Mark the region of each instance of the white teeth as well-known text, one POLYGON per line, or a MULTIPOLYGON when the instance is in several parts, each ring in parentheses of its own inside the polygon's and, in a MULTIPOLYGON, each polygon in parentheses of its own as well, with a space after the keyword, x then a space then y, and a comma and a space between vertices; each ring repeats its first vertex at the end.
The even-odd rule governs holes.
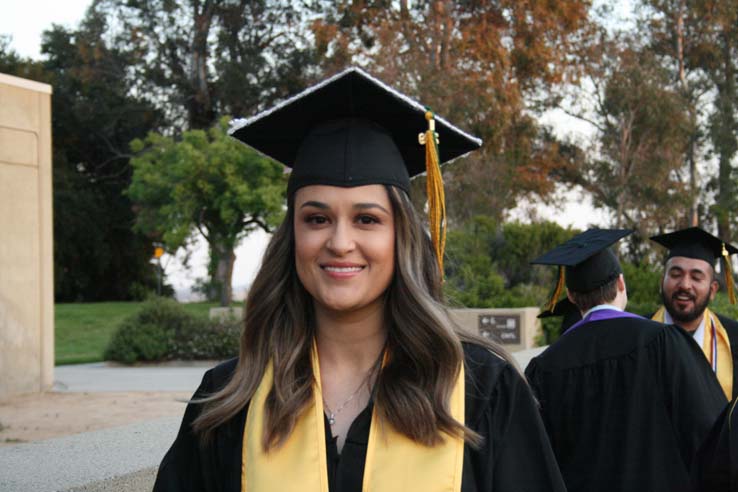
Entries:
POLYGON ((362 270, 362 267, 339 267, 325 266, 324 269, 331 272, 344 273, 357 272, 362 270))

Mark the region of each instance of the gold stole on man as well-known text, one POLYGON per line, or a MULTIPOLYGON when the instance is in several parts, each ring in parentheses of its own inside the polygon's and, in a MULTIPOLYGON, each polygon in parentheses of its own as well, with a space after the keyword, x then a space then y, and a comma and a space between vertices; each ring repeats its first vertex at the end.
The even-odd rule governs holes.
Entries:
MULTIPOLYGON (((320 374, 317 351, 313 349, 312 364, 316 381, 313 400, 303 411, 290 435, 281 446, 266 453, 261 445, 265 421, 264 403, 272 386, 273 370, 270 363, 251 401, 244 430, 242 461, 242 492, 261 492, 278 490, 282 492, 328 492, 325 433, 320 374)), ((362 492, 460 492, 464 449, 464 439, 444 435, 444 442, 433 447, 418 444, 398 432, 390 424, 383 425, 375 407, 371 422, 363 480, 362 492)), ((452 416, 459 422, 464 422, 464 372, 462 363, 449 406, 452 416)))
MULTIPOLYGON (((716 338, 717 354, 717 362, 716 375, 721 386, 728 400, 732 400, 733 378, 733 364, 730 343, 727 333, 724 327, 717 316, 708 309, 704 310, 704 336, 702 346, 703 352, 711 366, 714 366, 713 355, 713 326, 716 338)), ((652 319, 663 323, 665 319, 665 309, 663 306, 653 315, 652 319)))

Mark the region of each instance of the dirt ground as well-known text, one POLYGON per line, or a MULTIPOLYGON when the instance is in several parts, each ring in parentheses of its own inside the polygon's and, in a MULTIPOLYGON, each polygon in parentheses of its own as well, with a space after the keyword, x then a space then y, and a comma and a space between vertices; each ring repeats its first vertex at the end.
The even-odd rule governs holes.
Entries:
POLYGON ((8 400, 0 401, 0 446, 46 439, 129 424, 145 420, 168 416, 182 416, 190 393, 167 392, 85 393, 59 392, 47 392, 47 393, 16 396, 8 400))

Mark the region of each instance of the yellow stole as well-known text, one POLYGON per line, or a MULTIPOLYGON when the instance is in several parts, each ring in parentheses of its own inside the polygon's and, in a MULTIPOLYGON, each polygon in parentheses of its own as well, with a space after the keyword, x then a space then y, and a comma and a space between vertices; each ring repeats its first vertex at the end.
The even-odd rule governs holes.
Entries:
MULTIPOLYGON (((716 367, 715 372, 719 382, 728 400, 732 400, 733 380, 733 364, 729 338, 725 329, 717 316, 708 309, 705 309, 704 316, 704 335, 702 347, 703 352, 711 366, 716 367), (713 359, 713 332, 712 327, 714 327, 714 332, 716 337, 717 355, 717 364, 713 359)), ((653 315, 652 319, 663 323, 665 319, 665 309, 662 305, 657 312, 653 315)))
MULTIPOLYGON (((250 404, 243 436, 241 492, 261 492, 278 490, 282 492, 328 492, 324 418, 318 357, 314 347, 312 357, 313 372, 316 380, 313 400, 302 412, 291 434, 281 446, 266 453, 261 445, 265 420, 264 404, 273 382, 273 370, 270 362, 250 404)), ((463 439, 446 435, 442 444, 430 447, 416 443, 387 425, 382 425, 375 406, 371 422, 362 488, 362 492, 461 492, 464 444, 463 439)), ((459 422, 464 422, 464 373, 462 365, 450 399, 450 413, 459 422)))

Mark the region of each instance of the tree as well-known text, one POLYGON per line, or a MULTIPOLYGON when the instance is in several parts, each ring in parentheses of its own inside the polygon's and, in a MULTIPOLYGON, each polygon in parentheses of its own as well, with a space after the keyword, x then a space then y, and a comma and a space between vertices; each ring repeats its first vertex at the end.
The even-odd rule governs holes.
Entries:
POLYGON ((558 171, 564 180, 581 187, 592 194, 595 205, 609 209, 613 213, 615 227, 633 227, 645 234, 663 227, 685 225, 690 201, 688 182, 683 178, 684 160, 693 130, 689 111, 679 91, 674 88, 669 74, 649 50, 616 36, 602 40, 598 51, 593 52, 586 74, 594 90, 592 115, 575 114, 591 123, 596 131, 596 143, 584 153, 574 153, 566 166, 558 171))
POLYGON ((264 108, 276 99, 282 98, 304 88, 308 81, 313 60, 309 40, 305 38, 302 17, 308 12, 291 1, 271 0, 193 0, 185 1, 163 0, 95 0, 92 9, 114 21, 119 28, 114 38, 117 46, 134 55, 135 60, 129 67, 129 79, 137 82, 139 93, 150 95, 151 100, 167 110, 170 119, 178 128, 205 129, 216 123, 220 115, 229 114, 247 116, 264 108))
POLYGON ((149 262, 153 248, 150 239, 131 230, 134 218, 130 201, 121 193, 129 184, 130 174, 128 144, 132 139, 143 136, 161 122, 160 114, 149 104, 131 94, 131 87, 126 81, 126 67, 131 60, 103 40, 108 28, 104 20, 93 13, 87 15, 78 27, 71 29, 55 26, 44 32, 42 50, 44 59, 39 62, 21 59, 6 46, 0 46, 0 71, 51 84, 54 91, 52 101, 55 299, 61 301, 125 300, 141 296, 143 292, 156 287, 156 274, 149 262))
POLYGON ((499 219, 524 195, 549 196, 555 185, 548 178, 549 170, 560 165, 560 149, 552 135, 536 123, 533 113, 544 105, 552 87, 574 77, 577 68, 571 62, 576 43, 589 30, 588 1, 521 2, 513 0, 489 2, 452 2, 448 0, 427 0, 416 2, 383 2, 379 1, 335 2, 313 26, 316 47, 328 72, 334 71, 352 62, 362 63, 384 80, 431 106, 433 110, 485 140, 483 149, 445 169, 449 215, 459 224, 478 214, 487 214, 499 219))
POLYGON ((682 222, 694 226, 700 225, 700 203, 706 199, 700 185, 699 167, 700 161, 707 154, 703 115, 700 109, 703 104, 710 85, 703 72, 695 63, 694 57, 696 49, 706 41, 706 23, 696 18, 693 3, 686 0, 643 0, 641 7, 641 18, 638 29, 641 34, 648 39, 647 46, 661 61, 664 68, 672 72, 675 89, 679 91, 689 115, 691 131, 685 153, 684 160, 689 172, 688 185, 689 201, 688 218, 682 222))
MULTIPOLYGON (((738 122, 736 118, 738 91, 736 87, 738 44, 738 5, 737 1, 641 0, 645 11, 643 17, 651 20, 647 23, 652 46, 656 53, 676 62, 679 72, 679 80, 695 107, 703 99, 707 108, 706 116, 693 109, 696 131, 691 140, 692 145, 700 145, 702 136, 708 137, 713 155, 717 157, 717 171, 708 174, 706 181, 709 187, 716 192, 715 202, 709 211, 713 213, 718 225, 718 235, 728 240, 732 240, 732 228, 737 218, 734 212, 736 206, 733 161, 738 148, 738 122)), ((711 156, 705 150, 704 154, 706 162, 711 156)), ((688 153, 688 157, 695 157, 695 153, 688 153)), ((703 193, 703 200, 707 200, 707 195, 703 193)), ((693 186, 692 193, 697 194, 693 186)))
POLYGON ((134 140, 131 145, 132 151, 138 155, 131 160, 134 171, 132 181, 127 193, 138 207, 136 228, 163 241, 171 252, 182 246, 198 231, 208 241, 213 267, 213 286, 222 306, 227 306, 231 299, 231 280, 235 256, 234 251, 240 240, 257 227, 269 232, 283 216, 285 181, 283 167, 227 136, 227 118, 223 118, 219 124, 208 130, 192 130, 184 132, 180 141, 153 132, 143 140, 134 140))

